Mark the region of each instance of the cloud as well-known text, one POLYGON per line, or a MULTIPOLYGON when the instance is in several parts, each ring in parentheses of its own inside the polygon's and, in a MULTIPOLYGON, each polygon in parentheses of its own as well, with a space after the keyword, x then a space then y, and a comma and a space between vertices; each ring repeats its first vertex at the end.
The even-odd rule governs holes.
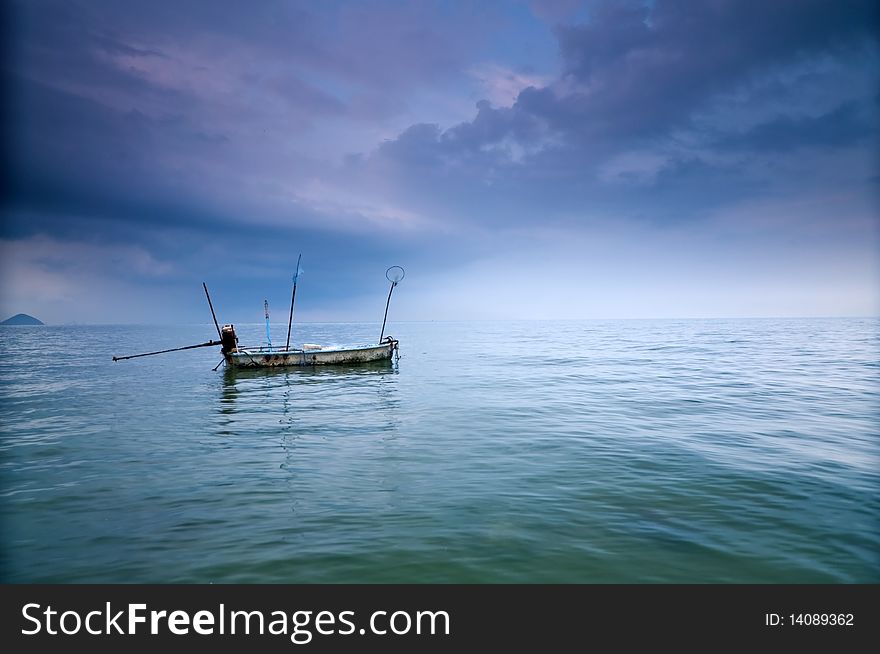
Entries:
POLYGON ((753 76, 784 68, 804 58, 860 52, 878 43, 874 29, 878 11, 874 2, 858 1, 831 4, 817 1, 745 2, 683 3, 660 0, 650 6, 631 3, 601 3, 587 24, 558 29, 564 68, 559 87, 563 97, 555 106, 557 120, 579 114, 588 133, 619 134, 650 135, 687 124, 689 115, 716 94, 749 84, 753 76))
MULTIPOLYGON (((748 88, 760 76, 783 73, 787 67, 812 59, 817 65, 826 57, 838 58, 876 56, 877 36, 873 29, 878 12, 874 3, 856 1, 839 4, 819 2, 723 2, 687 4, 661 1, 647 5, 636 3, 602 3, 596 6, 587 24, 557 28, 564 69, 558 80, 542 86, 530 86, 521 90, 512 106, 494 108, 481 105, 474 121, 453 127, 436 139, 441 148, 456 143, 461 156, 509 138, 522 144, 554 134, 570 148, 603 150, 610 142, 616 147, 668 137, 673 130, 690 128, 693 117, 717 96, 748 88)), ((871 82, 877 79, 877 64, 863 72, 871 82)))
POLYGON ((509 107, 513 105, 522 90, 531 87, 544 87, 550 81, 547 76, 519 72, 495 63, 485 63, 471 69, 470 74, 478 80, 488 100, 496 107, 509 107))
POLYGON ((533 13, 539 18, 552 24, 557 24, 566 22, 575 17, 582 8, 585 3, 581 0, 530 0, 529 5, 533 13))
POLYGON ((147 281, 162 287, 174 275, 175 267, 171 261, 158 259, 142 246, 117 243, 106 244, 84 241, 63 240, 45 235, 36 235, 27 238, 0 240, 0 253, 3 284, 0 288, 0 305, 5 313, 15 313, 18 307, 28 307, 49 322, 77 320, 82 321, 113 321, 115 316, 136 313, 142 320, 149 320, 149 310, 132 299, 131 290, 147 281))
MULTIPOLYGON (((299 224, 314 219, 313 207, 297 205, 296 195, 316 177, 329 178, 351 146, 344 135, 373 130, 407 110, 407 102, 422 88, 460 74, 471 65, 467 57, 491 21, 491 11, 443 10, 426 2, 404 8, 394 3, 316 7, 311 3, 270 2, 248 9, 236 3, 131 3, 124 8, 113 2, 22 4, 12 7, 12 56, 2 75, 14 126, 12 195, 16 202, 43 209, 56 196, 76 194, 84 204, 90 198, 123 195, 130 203, 190 205, 195 216, 212 213, 247 222, 258 216, 269 222, 299 224), (320 128, 323 138, 311 137, 320 128)), ((339 214, 340 226, 350 225, 359 205, 379 207, 394 204, 371 199, 339 214)), ((337 218, 332 211, 319 217, 327 225, 337 218)), ((375 221, 367 219, 364 227, 375 227, 375 221)))
MULTIPOLYGON (((209 276, 230 315, 249 315, 252 297, 283 304, 292 257, 302 250, 309 264, 313 311, 339 317, 374 293, 373 278, 393 262, 408 266, 414 286, 425 290, 409 317, 440 317, 463 307, 467 274, 451 296, 441 281, 457 267, 494 281, 474 296, 474 316, 507 315, 516 294, 503 286, 517 275, 515 261, 529 259, 551 266, 561 292, 548 292, 542 315, 568 315, 564 300, 606 269, 602 307, 613 315, 641 315, 654 278, 673 311, 689 280, 718 278, 743 307, 749 286, 738 286, 735 265, 776 252, 779 266, 749 280, 764 289, 774 277, 795 297, 810 295, 811 270, 833 259, 853 263, 834 282, 854 288, 852 306, 869 304, 860 275, 871 266, 863 244, 874 242, 871 207, 877 205, 878 44, 875 3, 860 1, 587 2, 577 5, 565 1, 522 4, 268 2, 246 8, 235 2, 136 3, 15 3, 8 61, 0 73, 6 93, 11 167, 2 212, 2 237, 23 247, 4 290, 53 298, 71 290, 70 278, 129 299, 133 317, 146 304, 190 316, 185 292, 209 276), (159 286, 176 289, 180 303, 159 301, 159 286), (132 261, 128 276, 114 267, 119 251, 132 261)), ((708 285, 690 295, 688 313, 711 295, 708 285)), ((101 311, 85 296, 82 306, 101 311)))
POLYGON ((845 103, 833 110, 816 117, 788 116, 777 116, 740 134, 727 134, 715 147, 740 148, 755 151, 788 151, 798 149, 819 147, 824 148, 837 148, 858 144, 870 139, 876 139, 877 125, 872 120, 871 111, 865 111, 854 103, 845 103))
POLYGON ((399 186, 410 188, 413 205, 443 204, 464 222, 494 226, 534 221, 536 205, 543 221, 565 220, 580 206, 583 214, 610 213, 673 220, 698 217, 744 194, 771 194, 788 183, 785 164, 767 170, 767 156, 807 150, 815 168, 833 151, 847 148, 874 149, 879 112, 875 87, 880 80, 880 51, 874 25, 879 13, 873 2, 721 2, 685 4, 660 0, 654 3, 606 2, 591 4, 587 22, 556 27, 563 69, 556 79, 523 88, 509 107, 479 102, 474 119, 445 128, 436 124, 414 124, 378 148, 366 162, 399 177, 399 186), (440 198, 466 198, 459 203, 440 198))

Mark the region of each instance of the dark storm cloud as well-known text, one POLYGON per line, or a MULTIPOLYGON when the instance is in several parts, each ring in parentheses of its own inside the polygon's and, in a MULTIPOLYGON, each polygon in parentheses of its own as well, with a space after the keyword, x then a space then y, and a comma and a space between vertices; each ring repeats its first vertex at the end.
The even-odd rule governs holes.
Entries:
POLYGON ((546 86, 523 88, 512 107, 496 107, 480 101, 475 119, 443 130, 437 125, 414 125, 376 150, 370 163, 395 168, 410 190, 413 203, 444 202, 469 224, 501 225, 534 223, 537 206, 542 223, 599 213, 679 220, 700 215, 740 198, 769 192, 782 181, 786 170, 768 172, 762 157, 807 149, 820 161, 825 153, 847 147, 872 148, 879 116, 875 90, 880 78, 876 3, 860 0, 832 3, 811 0, 690 2, 594 3, 584 24, 556 27, 562 62, 561 74, 546 86))
POLYGON ((716 147, 779 152, 816 147, 825 148, 843 147, 863 142, 867 139, 876 139, 878 127, 873 120, 872 112, 853 102, 849 102, 840 105, 833 110, 816 117, 803 117, 781 116, 755 126, 743 133, 727 136, 712 144, 716 147))
POLYGON ((578 85, 562 108, 562 116, 582 115, 588 124, 593 122, 606 133, 651 134, 683 124, 700 103, 713 95, 748 83, 751 75, 772 72, 801 58, 823 53, 834 55, 862 49, 871 41, 876 42, 877 4, 866 0, 830 3, 819 0, 782 0, 775 2, 730 0, 708 3, 659 1, 650 8, 625 4, 601 5, 589 25, 559 29, 559 39, 565 65, 564 78, 578 85))
MULTIPOLYGON (((111 3, 18 4, 17 56, 4 74, 15 125, 13 195, 24 207, 78 213, 115 214, 122 219, 165 221, 168 214, 200 224, 202 214, 236 220, 249 206, 273 221, 314 221, 314 211, 297 200, 272 203, 264 185, 283 185, 286 176, 331 175, 326 166, 283 148, 322 118, 393 109, 395 90, 461 68, 463 54, 454 45, 471 37, 448 31, 440 12, 380 4, 331 6, 332 21, 308 4, 265 3, 245 12, 239 3, 122 4, 111 3), (331 74, 356 86, 315 85, 319 74, 331 74), (162 211, 167 205, 191 210, 162 211)), ((445 192, 447 215, 469 206, 499 208, 510 221, 525 200, 574 209, 585 198, 614 205, 597 180, 602 166, 627 149, 668 147, 677 130, 691 130, 691 146, 746 152, 857 144, 871 137, 877 103, 846 97, 819 116, 769 112, 754 124, 736 124, 723 117, 698 126, 694 120, 727 93, 752 93, 758 80, 777 76, 780 96, 795 95, 799 80, 785 81, 785 68, 824 58, 842 61, 876 51, 875 3, 847 2, 598 3, 590 6, 587 23, 556 27, 562 63, 559 78, 545 86, 524 88, 511 108, 478 102, 475 119, 445 129, 433 124, 415 124, 362 161, 369 170, 401 165, 408 187, 400 195, 427 193, 433 202, 445 192)), ((699 181, 720 165, 693 151, 670 153, 650 178, 699 181)), ((645 181, 644 175, 621 171, 616 181, 645 181)), ((571 7, 561 6, 552 10, 571 15, 571 7)), ((831 99, 837 90, 826 84, 831 99)))
MULTIPOLYGON (((410 158, 431 156, 426 152, 417 155, 414 148, 435 149, 446 157, 466 157, 509 139, 524 145, 547 141, 562 149, 575 149, 590 159, 601 158, 615 151, 668 136, 672 130, 691 127, 694 115, 717 96, 738 91, 748 93, 750 84, 763 76, 781 74, 790 66, 824 58, 841 59, 876 55, 878 10, 876 3, 860 0, 836 3, 816 1, 746 2, 735 1, 683 3, 660 0, 655 3, 601 3, 595 7, 587 24, 557 28, 564 69, 559 79, 544 88, 525 88, 511 108, 495 108, 483 103, 472 121, 432 135, 429 127, 413 127, 400 137, 401 144, 387 144, 383 150, 410 158)), ((824 126, 830 127, 835 118, 849 119, 848 108, 840 107, 840 113, 829 116, 824 126)), ((778 118, 779 126, 795 119, 778 118)), ((832 146, 837 140, 830 136, 825 142, 832 146)), ((862 137, 870 136, 870 129, 862 129, 862 137)), ((876 64, 869 73, 876 80, 876 64)))
POLYGON ((446 76, 463 67, 469 44, 478 39, 479 23, 453 30, 454 17, 432 17, 433 5, 358 4, 266 2, 252 7, 236 2, 127 3, 105 2, 21 2, 11 10, 12 57, 4 64, 3 80, 12 130, 11 153, 15 169, 9 186, 15 204, 43 210, 63 208, 101 214, 113 209, 120 220, 142 220, 152 204, 190 205, 193 220, 205 212, 219 214, 226 206, 229 220, 239 221, 248 206, 253 214, 296 223, 310 211, 295 200, 270 201, 271 195, 283 195, 287 180, 326 173, 326 165, 299 151, 296 144, 320 121, 336 116, 358 121, 399 110, 410 87, 446 76))

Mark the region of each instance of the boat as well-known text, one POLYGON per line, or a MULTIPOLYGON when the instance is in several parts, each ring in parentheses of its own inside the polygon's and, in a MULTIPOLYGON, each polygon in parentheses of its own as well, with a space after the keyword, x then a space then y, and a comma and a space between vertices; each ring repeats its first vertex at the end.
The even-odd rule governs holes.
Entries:
POLYGON ((341 346, 328 346, 306 343, 299 348, 289 346, 297 281, 300 271, 298 258, 296 274, 293 279, 293 287, 286 345, 282 347, 274 347, 271 342, 269 330, 269 312, 268 301, 264 301, 267 345, 241 347, 233 324, 226 324, 220 328, 206 282, 203 286, 219 339, 199 344, 121 357, 113 356, 113 362, 117 361, 201 347, 220 346, 223 359, 214 370, 224 363, 231 369, 262 368, 273 368, 289 366, 308 366, 347 365, 391 360, 399 354, 399 341, 384 334, 391 296, 396 285, 403 279, 405 272, 401 266, 391 266, 386 271, 386 277, 391 283, 378 343, 341 346))
POLYGON ((224 325, 221 332, 222 351, 225 363, 230 367, 240 368, 295 366, 343 365, 389 360, 398 352, 399 342, 390 336, 384 336, 380 344, 370 344, 346 346, 323 346, 316 344, 303 344, 302 348, 280 349, 262 346, 256 347, 240 347, 233 325, 224 325))

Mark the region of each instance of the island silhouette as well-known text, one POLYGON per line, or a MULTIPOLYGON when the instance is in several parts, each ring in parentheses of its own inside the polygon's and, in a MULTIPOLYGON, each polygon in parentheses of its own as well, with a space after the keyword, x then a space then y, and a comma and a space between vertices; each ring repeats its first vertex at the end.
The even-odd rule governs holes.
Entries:
POLYGON ((43 322, 27 314, 20 313, 1 322, 0 325, 14 325, 35 326, 44 325, 43 322))

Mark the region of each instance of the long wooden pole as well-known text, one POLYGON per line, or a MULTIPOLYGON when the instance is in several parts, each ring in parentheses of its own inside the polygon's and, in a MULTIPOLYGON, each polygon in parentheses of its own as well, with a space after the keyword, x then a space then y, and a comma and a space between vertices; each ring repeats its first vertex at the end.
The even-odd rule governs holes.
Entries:
POLYGON ((297 262, 296 271, 294 277, 291 304, 290 308, 288 330, 285 351, 289 350, 290 339, 295 298, 297 282, 300 269, 301 254, 300 252, 297 262))
POLYGON ((205 343, 181 347, 146 353, 119 357, 114 356, 112 361, 116 361, 154 355, 163 353, 210 346, 222 345, 221 341, 213 341, 213 340, 205 343))
POLYGON ((207 288, 206 283, 203 282, 203 287, 207 298, 214 322, 218 335, 222 341, 222 336, 216 316, 214 310, 209 293, 207 288))

